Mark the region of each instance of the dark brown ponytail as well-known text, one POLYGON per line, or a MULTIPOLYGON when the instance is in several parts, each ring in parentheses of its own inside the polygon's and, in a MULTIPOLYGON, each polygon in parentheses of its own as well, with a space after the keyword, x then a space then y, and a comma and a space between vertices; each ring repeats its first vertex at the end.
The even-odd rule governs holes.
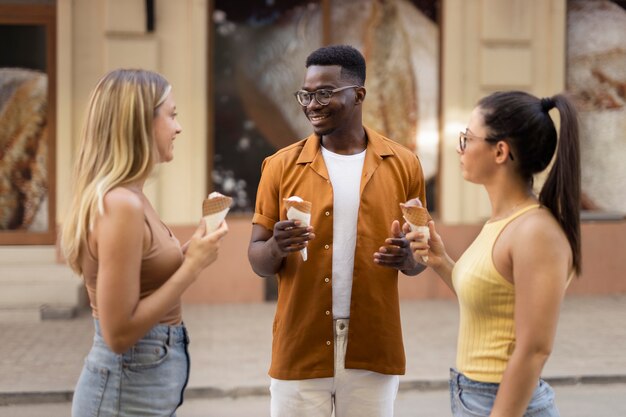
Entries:
POLYGON ((573 264, 577 274, 581 272, 580 206, 581 190, 581 177, 580 154, 578 120, 576 111, 572 103, 563 95, 558 94, 552 98, 560 116, 560 130, 554 163, 542 188, 539 197, 540 202, 549 208, 563 229, 567 237, 573 253, 573 264))

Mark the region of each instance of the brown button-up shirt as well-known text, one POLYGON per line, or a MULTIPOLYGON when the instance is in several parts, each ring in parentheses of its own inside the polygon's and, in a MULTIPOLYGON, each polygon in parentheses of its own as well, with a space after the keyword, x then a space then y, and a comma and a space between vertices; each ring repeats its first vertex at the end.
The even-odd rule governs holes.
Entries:
MULTIPOLYGON (((273 328, 272 360, 269 373, 272 378, 287 380, 332 377, 334 373, 334 349, 333 316, 325 313, 332 310, 333 190, 321 151, 321 139, 314 134, 305 139, 278 151, 263 162, 253 222, 273 231, 275 222, 286 219, 286 210, 281 199, 296 195, 312 203, 311 223, 317 237, 308 244, 308 259, 305 263, 299 253, 293 253, 285 259, 278 273, 278 298, 273 328)), ((373 255, 390 235, 390 228, 393 220, 403 221, 399 203, 419 196, 425 207, 425 187, 420 162, 413 152, 365 127, 368 142, 360 185, 360 198, 350 311, 350 321, 345 366, 349 369, 364 369, 386 374, 405 374, 405 357, 402 338, 397 281, 399 271, 375 265, 373 255)))

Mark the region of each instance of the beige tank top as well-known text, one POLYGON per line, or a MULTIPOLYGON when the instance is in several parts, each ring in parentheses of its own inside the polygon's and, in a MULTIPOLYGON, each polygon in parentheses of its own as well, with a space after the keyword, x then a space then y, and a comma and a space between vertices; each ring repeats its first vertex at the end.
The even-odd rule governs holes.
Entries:
MULTIPOLYGON (((183 262, 183 256, 180 244, 169 228, 163 223, 153 209, 144 206, 144 219, 150 232, 150 245, 144 252, 142 258, 140 276, 140 300, 153 293, 170 278, 183 262)), ((84 277, 93 316, 98 319, 98 312, 96 300, 96 295, 98 263, 97 257, 87 248, 82 263, 84 277)), ((180 299, 176 304, 158 323, 162 324, 175 325, 182 322, 180 299)), ((149 203, 144 198, 144 205, 149 203)))

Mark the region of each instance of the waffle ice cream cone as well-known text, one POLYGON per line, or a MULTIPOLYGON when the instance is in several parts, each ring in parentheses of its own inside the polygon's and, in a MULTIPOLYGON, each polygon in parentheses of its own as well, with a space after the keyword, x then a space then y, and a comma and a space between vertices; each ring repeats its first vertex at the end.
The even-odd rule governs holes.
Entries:
MULTIPOLYGON (((287 212, 287 216, 288 220, 299 220, 303 226, 307 227, 310 223, 312 203, 304 200, 297 196, 293 196, 288 198, 283 199, 287 212)), ((303 261, 307 261, 307 249, 305 248, 300 251, 303 261)))
POLYGON ((426 226, 431 217, 426 209, 422 207, 414 206, 408 206, 402 203, 401 205, 403 216, 408 223, 412 225, 419 226, 426 226))
POLYGON ((206 229, 206 233, 210 233, 216 230, 225 218, 229 210, 232 203, 232 198, 221 194, 217 192, 212 192, 203 202, 202 208, 203 214, 203 220, 205 221, 206 229))
MULTIPOLYGON (((427 209, 421 206, 421 202, 417 199, 413 199, 411 205, 409 202, 405 203, 400 203, 404 218, 413 232, 421 232, 424 236, 424 240, 427 241, 430 237, 428 223, 431 219, 427 209)), ((422 258, 424 262, 428 262, 428 256, 423 256, 422 258)))

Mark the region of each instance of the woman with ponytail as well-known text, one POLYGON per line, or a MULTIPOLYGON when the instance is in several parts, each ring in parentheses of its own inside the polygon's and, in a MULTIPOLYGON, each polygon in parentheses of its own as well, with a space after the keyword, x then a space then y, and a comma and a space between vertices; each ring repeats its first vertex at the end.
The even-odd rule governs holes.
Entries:
POLYGON ((83 277, 88 293, 95 325, 94 343, 85 361, 73 398, 72 416, 128 417, 133 416, 173 416, 182 400, 189 373, 188 338, 181 316, 181 295, 196 279, 201 271, 215 261, 222 237, 228 232, 225 222, 215 233, 205 233, 204 221, 184 247, 161 221, 143 192, 144 183, 155 165, 173 159, 173 141, 182 130, 176 118, 176 107, 169 83, 159 74, 142 70, 115 70, 105 75, 97 85, 90 99, 85 126, 75 165, 73 199, 63 226, 62 245, 66 259, 74 271, 83 277))
POLYGON ((559 417, 551 387, 541 379, 541 372, 553 346, 561 302, 570 279, 581 271, 579 208, 580 192, 580 165, 577 117, 572 103, 563 95, 539 99, 523 91, 496 92, 481 99, 471 115, 467 129, 460 133, 458 152, 463 176, 467 181, 484 185, 490 199, 491 215, 476 239, 456 262, 450 258, 433 222, 429 222, 430 240, 421 243, 418 231, 407 235, 416 260, 434 269, 458 297, 460 309, 460 319, 456 366, 450 373, 451 408, 454 417, 559 417), (533 192, 533 177, 547 168, 553 162, 538 197, 533 192), (560 131, 558 137, 550 112, 555 107, 560 115, 560 131))

